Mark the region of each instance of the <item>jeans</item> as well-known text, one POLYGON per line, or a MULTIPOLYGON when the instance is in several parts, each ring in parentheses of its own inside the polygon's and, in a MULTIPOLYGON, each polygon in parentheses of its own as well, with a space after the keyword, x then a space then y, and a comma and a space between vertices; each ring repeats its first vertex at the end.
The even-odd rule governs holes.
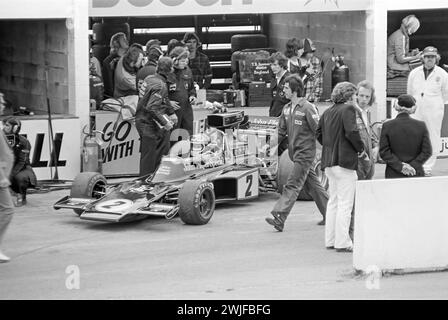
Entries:
POLYGON ((0 247, 7 228, 12 219, 12 218, 14 211, 14 207, 11 196, 10 191, 8 187, 4 188, 0 187, 0 247))
POLYGON ((325 237, 325 244, 327 247, 344 248, 352 247, 353 243, 349 235, 349 230, 351 218, 351 213, 353 208, 357 175, 355 170, 351 170, 337 166, 325 168, 325 174, 327 175, 329 183, 329 199, 326 214, 325 237))

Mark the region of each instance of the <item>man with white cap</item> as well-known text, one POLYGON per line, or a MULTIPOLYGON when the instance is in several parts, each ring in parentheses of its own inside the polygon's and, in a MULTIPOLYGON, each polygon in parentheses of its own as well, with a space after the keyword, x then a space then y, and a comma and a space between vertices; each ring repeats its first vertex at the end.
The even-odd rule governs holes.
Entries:
POLYGON ((436 157, 440 150, 440 141, 442 122, 444 114, 444 104, 448 99, 448 73, 437 65, 440 59, 437 48, 428 45, 422 52, 423 65, 411 71, 408 78, 407 93, 413 96, 416 100, 417 109, 415 113, 415 117, 420 120, 424 121, 429 131, 432 148, 432 155, 424 165, 425 176, 430 176, 433 168, 436 162, 436 157))

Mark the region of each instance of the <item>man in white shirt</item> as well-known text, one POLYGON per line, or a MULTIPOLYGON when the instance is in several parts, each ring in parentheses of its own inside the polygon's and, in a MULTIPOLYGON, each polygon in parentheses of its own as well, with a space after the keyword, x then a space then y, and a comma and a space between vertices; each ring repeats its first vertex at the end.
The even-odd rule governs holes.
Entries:
POLYGON ((432 155, 428 161, 423 166, 426 176, 430 176, 433 168, 436 162, 436 158, 441 149, 440 142, 441 130, 444 113, 444 104, 448 99, 448 73, 437 65, 440 59, 437 48, 429 46, 424 49, 422 54, 423 60, 423 66, 418 67, 411 71, 408 78, 407 93, 413 96, 416 100, 416 104, 417 108, 415 114, 415 118, 424 121, 429 131, 432 148, 432 155))

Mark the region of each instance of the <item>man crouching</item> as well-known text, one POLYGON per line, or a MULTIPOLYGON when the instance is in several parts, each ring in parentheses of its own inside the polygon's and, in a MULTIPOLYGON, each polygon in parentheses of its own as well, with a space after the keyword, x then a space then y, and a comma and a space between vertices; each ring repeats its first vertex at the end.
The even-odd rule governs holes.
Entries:
POLYGON ((24 136, 20 135, 21 125, 21 121, 13 117, 9 117, 4 119, 3 120, 3 130, 10 146, 14 154, 14 165, 10 175, 11 188, 17 195, 17 199, 15 205, 19 207, 27 203, 26 197, 28 188, 35 188, 37 185, 37 181, 36 176, 30 164, 30 158, 31 144, 24 136))

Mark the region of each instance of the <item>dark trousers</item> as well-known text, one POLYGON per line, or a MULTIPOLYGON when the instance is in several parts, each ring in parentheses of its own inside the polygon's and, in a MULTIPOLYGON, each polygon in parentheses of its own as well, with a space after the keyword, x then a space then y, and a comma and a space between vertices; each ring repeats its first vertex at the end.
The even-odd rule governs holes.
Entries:
POLYGON ((310 195, 311 195, 323 217, 325 218, 325 214, 328 200, 328 194, 322 185, 313 168, 312 167, 312 161, 303 161, 299 162, 294 162, 294 166, 283 189, 282 195, 275 205, 272 211, 281 214, 286 219, 295 203, 303 187, 310 195))
POLYGON ((169 132, 168 132, 155 136, 151 136, 141 135, 141 142, 140 171, 140 176, 151 174, 155 172, 160 163, 163 156, 168 154, 170 146, 169 139, 169 132))
POLYGON ((191 105, 187 106, 183 106, 178 110, 175 112, 178 119, 178 122, 176 128, 184 129, 188 131, 189 136, 193 136, 193 122, 194 118, 193 117, 193 110, 191 106, 191 105))
POLYGON ((34 173, 31 168, 27 168, 17 173, 15 176, 11 177, 11 189, 16 193, 21 194, 23 200, 26 200, 27 189, 35 187, 35 183, 32 181, 36 181, 36 177, 34 173))

